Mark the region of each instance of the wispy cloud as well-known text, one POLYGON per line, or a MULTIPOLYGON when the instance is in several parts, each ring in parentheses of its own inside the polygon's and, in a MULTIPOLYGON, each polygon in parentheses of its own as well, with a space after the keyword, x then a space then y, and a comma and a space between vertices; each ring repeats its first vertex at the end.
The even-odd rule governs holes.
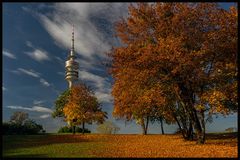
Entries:
POLYGON ((33 59, 39 62, 45 61, 46 60, 50 60, 49 56, 47 52, 39 49, 36 49, 32 52, 27 52, 25 53, 33 59))
POLYGON ((41 78, 40 81, 41 84, 47 87, 51 86, 50 85, 45 79, 41 78))
POLYGON ((39 19, 40 21, 49 33, 56 41, 60 47, 63 47, 69 49, 71 44, 71 24, 75 24, 75 43, 75 48, 78 54, 86 58, 94 60, 94 54, 98 57, 105 57, 104 53, 111 48, 111 44, 113 39, 110 40, 109 38, 112 31, 112 27, 111 26, 114 21, 122 16, 127 16, 127 8, 128 4, 120 3, 113 3, 115 4, 107 3, 56 3, 54 6, 54 12, 49 16, 44 15, 39 12, 39 19))
POLYGON ((33 106, 32 108, 20 106, 6 106, 7 108, 14 109, 26 110, 30 111, 41 112, 51 113, 54 112, 50 109, 45 107, 37 106, 33 106))
POLYGON ((105 82, 105 79, 102 77, 98 75, 91 73, 92 72, 82 71, 80 69, 79 74, 80 79, 94 82, 99 89, 103 87, 105 82))
POLYGON ((2 90, 4 91, 8 90, 3 86, 2 85, 2 90))
POLYGON ((3 50, 3 55, 7 57, 12 59, 16 59, 16 56, 13 54, 7 51, 3 50))
POLYGON ((40 76, 41 74, 31 69, 30 70, 21 68, 16 69, 18 70, 13 70, 10 72, 17 74, 23 74, 37 78, 39 78, 39 82, 44 86, 49 87, 51 84, 46 80, 40 76))
POLYGON ((30 76, 37 78, 41 77, 40 76, 40 73, 37 72, 33 70, 32 69, 28 70, 22 68, 18 68, 16 72, 15 70, 15 73, 23 73, 30 76))
POLYGON ((64 60, 57 56, 54 57, 60 62, 64 62, 64 60))
POLYGON ((50 58, 48 52, 42 49, 38 49, 40 48, 34 46, 30 41, 26 41, 26 45, 34 50, 31 52, 26 52, 24 53, 33 59, 39 62, 45 61, 48 60, 46 61, 50 60, 50 58))
POLYGON ((45 115, 41 115, 40 118, 43 119, 49 118, 51 115, 49 114, 43 114, 45 115))
POLYGON ((45 112, 52 113, 52 110, 48 108, 39 106, 35 106, 31 109, 33 109, 33 111, 41 112, 45 112))
POLYGON ((111 84, 108 79, 103 77, 99 75, 94 74, 90 72, 84 71, 79 71, 79 77, 81 81, 85 81, 89 84, 93 85, 93 86, 95 89, 95 94, 99 101, 101 102, 105 102, 109 103, 112 102, 111 89, 111 84))
POLYGON ((31 48, 34 48, 31 42, 30 41, 26 41, 26 45, 31 48))
POLYGON ((34 100, 33 103, 34 105, 38 105, 43 103, 45 101, 41 100, 34 100))
POLYGON ((57 72, 58 75, 65 76, 65 73, 63 72, 57 72))
POLYGON ((97 97, 100 102, 109 103, 111 103, 113 101, 113 97, 111 96, 110 92, 105 93, 103 92, 95 92, 96 97, 97 97))

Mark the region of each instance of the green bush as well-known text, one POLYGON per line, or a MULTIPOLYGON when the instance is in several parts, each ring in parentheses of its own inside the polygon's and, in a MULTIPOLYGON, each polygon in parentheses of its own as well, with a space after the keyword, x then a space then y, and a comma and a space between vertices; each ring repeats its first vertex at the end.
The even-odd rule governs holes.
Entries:
MULTIPOLYGON (((58 130, 58 133, 72 133, 72 127, 66 126, 62 127, 58 130)), ((78 127, 77 126, 75 130, 76 132, 77 133, 82 133, 82 128, 78 127)), ((86 128, 84 129, 84 133, 91 133, 91 131, 86 128)))

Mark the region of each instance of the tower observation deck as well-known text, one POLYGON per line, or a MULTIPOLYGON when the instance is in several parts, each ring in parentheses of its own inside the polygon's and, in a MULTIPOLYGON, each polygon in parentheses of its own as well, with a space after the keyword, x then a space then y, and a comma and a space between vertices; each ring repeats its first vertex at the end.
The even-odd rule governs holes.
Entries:
POLYGON ((67 80, 69 84, 69 88, 71 88, 73 85, 78 79, 78 74, 79 64, 76 60, 77 58, 75 54, 74 47, 74 27, 73 25, 72 32, 72 44, 71 48, 70 53, 68 56, 68 58, 66 62, 65 63, 66 72, 65 79, 67 80))

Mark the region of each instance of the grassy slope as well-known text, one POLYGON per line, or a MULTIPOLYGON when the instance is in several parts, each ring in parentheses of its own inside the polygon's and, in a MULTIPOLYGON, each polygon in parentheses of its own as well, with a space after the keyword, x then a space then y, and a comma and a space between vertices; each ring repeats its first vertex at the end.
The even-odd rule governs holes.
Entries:
POLYGON ((202 145, 196 145, 195 142, 187 141, 183 140, 180 135, 149 135, 145 136, 139 135, 100 135, 96 134, 83 136, 80 134, 73 135, 69 134, 55 135, 57 134, 41 135, 25 135, 3 136, 3 156, 6 157, 237 157, 237 133, 232 134, 208 134, 206 144, 202 145))
POLYGON ((93 157, 93 155, 89 154, 88 151, 93 148, 97 148, 96 149, 100 148, 99 143, 93 141, 91 142, 86 139, 87 138, 82 138, 77 135, 73 136, 68 134, 66 135, 24 135, 4 136, 3 139, 3 156, 6 157, 93 157))

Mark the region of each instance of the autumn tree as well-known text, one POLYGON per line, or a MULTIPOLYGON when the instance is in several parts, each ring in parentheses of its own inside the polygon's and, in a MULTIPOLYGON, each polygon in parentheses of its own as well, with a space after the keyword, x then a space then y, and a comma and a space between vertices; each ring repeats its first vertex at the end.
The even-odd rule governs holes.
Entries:
POLYGON ((216 113, 227 115, 237 110, 237 21, 237 11, 235 7, 225 10, 221 8, 215 3, 156 3, 152 4, 142 3, 138 4, 129 6, 129 16, 116 23, 116 36, 119 37, 123 45, 114 47, 108 54, 112 59, 110 71, 115 81, 114 82, 112 93, 114 98, 114 116, 124 118, 128 120, 133 119, 140 119, 142 124, 145 117, 147 124, 147 117, 151 115, 151 111, 154 106, 162 107, 165 114, 175 119, 183 133, 187 137, 192 135, 193 129, 196 133, 197 139, 197 143, 205 143, 205 114, 210 115, 216 113))
POLYGON ((70 125, 74 126, 82 124, 82 128, 83 132, 82 132, 84 135, 84 131, 85 123, 89 123, 90 124, 94 122, 101 123, 103 123, 107 117, 107 113, 103 111, 102 110, 101 105, 98 101, 96 97, 94 96, 94 92, 88 87, 84 84, 80 83, 73 86, 70 91, 70 96, 69 94, 68 100, 63 109, 63 114, 64 112, 65 119, 70 125))
POLYGON ((55 102, 55 106, 54 106, 55 108, 53 114, 52 112, 52 116, 53 118, 60 117, 64 117, 63 109, 64 107, 68 102, 68 98, 70 94, 70 90, 68 89, 66 90, 60 94, 55 102))
MULTIPOLYGON (((54 111, 52 113, 52 117, 55 118, 60 117, 58 118, 62 118, 66 117, 64 115, 63 109, 64 107, 67 103, 69 99, 70 93, 70 89, 66 89, 68 90, 63 91, 58 97, 54 103, 55 103, 54 107, 54 111)), ((73 134, 75 130, 75 126, 72 126, 73 130, 72 128, 73 134)))

